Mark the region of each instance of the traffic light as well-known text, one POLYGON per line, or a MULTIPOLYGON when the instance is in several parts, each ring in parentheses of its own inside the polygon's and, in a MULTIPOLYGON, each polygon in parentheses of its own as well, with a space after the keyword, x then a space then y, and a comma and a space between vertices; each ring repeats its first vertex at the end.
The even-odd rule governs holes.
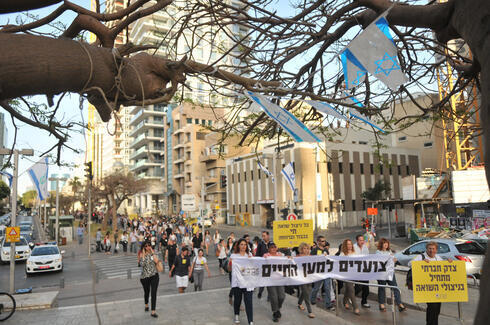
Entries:
POLYGON ((89 180, 93 180, 92 163, 93 162, 88 162, 84 164, 88 167, 85 169, 86 175, 89 179, 89 180))
POLYGON ((221 188, 225 188, 227 186, 227 182, 226 175, 220 175, 220 184, 221 188))

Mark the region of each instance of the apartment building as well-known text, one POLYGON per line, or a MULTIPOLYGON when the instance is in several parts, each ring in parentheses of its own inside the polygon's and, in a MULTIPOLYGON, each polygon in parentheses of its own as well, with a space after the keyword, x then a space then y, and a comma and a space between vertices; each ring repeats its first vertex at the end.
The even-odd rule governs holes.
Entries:
POLYGON ((204 173, 202 178, 205 185, 205 208, 208 215, 216 217, 217 223, 225 223, 227 214, 227 194, 226 159, 250 153, 252 149, 247 146, 239 146, 239 136, 230 136, 221 141, 220 134, 213 132, 205 135, 205 145, 200 156, 200 162, 204 164, 204 173))
POLYGON ((131 150, 129 170, 135 174, 138 178, 147 180, 147 185, 145 191, 135 196, 133 204, 136 208, 134 212, 143 214, 162 211, 163 207, 163 203, 164 185, 163 181, 164 173, 164 120, 167 109, 167 105, 159 105, 157 104, 144 107, 137 106, 132 107, 129 113, 132 117, 129 123, 131 130, 128 135, 132 140, 129 146, 131 150))
POLYGON ((196 207, 201 205, 203 198, 201 197, 202 183, 207 181, 202 178, 206 176, 205 164, 200 161, 200 157, 206 145, 206 135, 210 132, 208 128, 218 123, 224 112, 222 109, 215 109, 205 106, 196 106, 185 101, 184 103, 168 111, 165 123, 165 141, 167 148, 167 152, 164 165, 168 168, 165 186, 166 190, 165 194, 167 198, 168 213, 174 214, 181 212, 181 198, 182 194, 193 194, 196 199, 196 207))
POLYGON ((381 179, 391 184, 392 192, 390 198, 401 198, 401 178, 410 174, 420 175, 420 150, 405 148, 390 147, 391 135, 385 138, 379 155, 373 150, 374 138, 370 131, 346 129, 338 129, 342 141, 334 142, 325 142, 318 145, 305 143, 282 143, 277 157, 277 144, 266 144, 263 149, 256 153, 240 156, 226 161, 228 222, 233 223, 246 218, 252 225, 265 226, 274 220, 274 186, 276 186, 277 205, 281 215, 285 212, 296 209, 302 218, 315 220, 321 229, 329 226, 352 225, 360 224, 361 217, 365 216, 365 207, 361 195, 363 191, 374 186, 375 182, 381 179), (298 194, 296 203, 293 193, 279 171, 292 161, 294 165, 298 194), (274 183, 259 167, 257 161, 258 159, 265 168, 276 175, 274 183), (342 214, 342 221, 338 218, 342 214))

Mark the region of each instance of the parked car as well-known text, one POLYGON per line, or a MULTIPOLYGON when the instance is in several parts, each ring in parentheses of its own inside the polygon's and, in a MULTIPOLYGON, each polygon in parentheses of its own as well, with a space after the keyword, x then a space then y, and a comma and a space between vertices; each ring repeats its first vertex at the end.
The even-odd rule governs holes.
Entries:
MULTIPOLYGON (((17 261, 26 260, 29 256, 31 251, 28 245, 28 243, 24 237, 20 237, 20 241, 15 245, 15 260, 17 261)), ((2 241, 2 247, 0 253, 0 260, 2 263, 6 263, 10 261, 10 242, 6 242, 4 237, 2 241)))
POLYGON ((485 251, 482 246, 472 240, 460 241, 449 239, 434 239, 432 240, 425 240, 417 242, 400 252, 395 254, 395 257, 400 264, 404 266, 409 266, 409 262, 419 255, 426 251, 426 244, 431 241, 437 242, 438 246, 438 250, 437 254, 446 260, 450 258, 454 260, 460 260, 465 262, 467 274, 476 275, 480 275, 481 270, 485 256, 485 251))
POLYGON ((34 273, 55 271, 62 272, 63 268, 62 253, 63 255, 64 251, 60 251, 57 245, 53 244, 47 244, 45 245, 35 246, 26 262, 25 271, 27 276, 28 276, 34 273))

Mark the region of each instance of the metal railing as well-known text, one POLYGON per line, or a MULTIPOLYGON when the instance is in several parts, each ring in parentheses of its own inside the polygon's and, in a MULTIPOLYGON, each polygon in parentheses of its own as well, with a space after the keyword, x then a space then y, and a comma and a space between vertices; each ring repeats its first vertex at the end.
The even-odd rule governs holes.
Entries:
MULTIPOLYGON (((401 297, 401 292, 399 288, 396 286, 384 285, 376 284, 346 280, 341 280, 339 281, 360 285, 376 287, 381 287, 391 289, 392 315, 392 321, 393 325, 396 325, 396 313, 395 308, 394 291, 392 290, 398 290, 401 297)), ((336 299, 336 316, 339 316, 339 290, 338 281, 340 280, 336 280, 336 287, 335 291, 336 299)))

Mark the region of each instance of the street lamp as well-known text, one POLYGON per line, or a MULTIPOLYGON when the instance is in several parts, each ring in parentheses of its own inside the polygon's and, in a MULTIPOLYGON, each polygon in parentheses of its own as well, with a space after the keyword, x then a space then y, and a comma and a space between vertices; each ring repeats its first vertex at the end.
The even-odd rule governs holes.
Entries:
POLYGON ((55 235, 55 239, 57 244, 59 244, 59 219, 59 181, 67 182, 67 178, 52 177, 48 179, 50 180, 48 181, 56 181, 56 218, 55 235))
MULTIPOLYGON (((33 156, 34 154, 33 149, 25 149, 19 150, 15 149, 13 150, 1 148, 0 150, 0 154, 4 155, 8 155, 13 153, 14 158, 13 177, 12 185, 11 206, 11 226, 16 226, 17 201, 17 195, 18 173, 18 166, 19 154, 26 156, 33 156)), ((15 289, 14 285, 15 273, 15 242, 11 242, 10 249, 10 293, 14 293, 15 289)))

